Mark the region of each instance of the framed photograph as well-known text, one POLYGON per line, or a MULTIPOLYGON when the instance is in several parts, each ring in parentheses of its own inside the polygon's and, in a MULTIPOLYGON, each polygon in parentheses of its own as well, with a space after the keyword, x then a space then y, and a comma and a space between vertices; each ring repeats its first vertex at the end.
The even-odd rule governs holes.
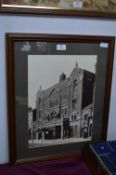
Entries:
POLYGON ((114 45, 115 37, 95 36, 62 35, 24 34, 15 34, 11 33, 6 35, 7 57, 8 106, 9 128, 9 139, 10 161, 12 163, 24 163, 36 161, 40 161, 75 156, 82 153, 82 151, 88 144, 105 140, 107 135, 107 127, 109 107, 112 72, 114 45))
POLYGON ((116 18, 116 1, 114 0, 1 0, 0 5, 0 12, 15 13, 17 13, 21 14, 22 13, 35 14, 60 15, 72 15, 76 16, 93 17, 101 17, 112 18, 116 18))

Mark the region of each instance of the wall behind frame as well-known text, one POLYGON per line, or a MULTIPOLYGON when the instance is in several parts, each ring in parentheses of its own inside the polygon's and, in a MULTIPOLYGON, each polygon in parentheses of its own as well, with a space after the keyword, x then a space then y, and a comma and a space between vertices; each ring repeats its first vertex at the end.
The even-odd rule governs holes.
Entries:
MULTIPOLYGON (((37 16, 32 16, 0 15, 0 163, 6 163, 9 161, 8 152, 8 143, 7 112, 7 107, 6 86, 6 72, 5 51, 5 34, 6 32, 39 33, 61 34, 71 34, 92 35, 105 35, 116 36, 116 22, 115 20, 107 19, 92 19, 88 18, 84 19, 84 18, 69 17, 37 16)), ((115 47, 115 55, 113 73, 112 91, 111 95, 110 112, 109 116, 108 135, 107 140, 112 140, 116 139, 116 124, 115 126, 116 120, 115 116, 116 114, 116 93, 115 89, 116 85, 116 45, 115 47)))

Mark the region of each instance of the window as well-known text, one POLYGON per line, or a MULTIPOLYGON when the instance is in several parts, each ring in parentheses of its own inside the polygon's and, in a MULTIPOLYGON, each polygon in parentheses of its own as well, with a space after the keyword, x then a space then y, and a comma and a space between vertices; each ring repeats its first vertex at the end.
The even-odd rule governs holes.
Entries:
POLYGON ((84 120, 87 120, 88 115, 86 113, 84 116, 84 120))
POLYGON ((71 119, 73 122, 73 116, 72 114, 71 119))
POLYGON ((41 119, 41 112, 39 110, 39 119, 41 119))
POLYGON ((77 80, 74 80, 73 85, 73 89, 75 90, 77 86, 77 80))
POLYGON ((77 102, 75 98, 72 102, 72 109, 75 109, 76 107, 76 102, 77 102))
POLYGON ((65 108, 65 116, 67 113, 67 108, 65 108))
POLYGON ((76 113, 74 116, 74 120, 76 120, 77 116, 76 118, 76 113))

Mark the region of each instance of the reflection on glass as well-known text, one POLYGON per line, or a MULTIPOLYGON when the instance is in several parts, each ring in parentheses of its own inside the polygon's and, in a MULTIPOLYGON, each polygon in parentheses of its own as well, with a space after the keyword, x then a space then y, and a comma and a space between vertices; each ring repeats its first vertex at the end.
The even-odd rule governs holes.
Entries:
POLYGON ((82 9, 95 10, 102 11, 115 12, 116 10, 116 0, 2 0, 2 6, 9 6, 7 5, 15 6, 19 6, 24 7, 22 6, 31 7, 35 7, 40 8, 45 7, 45 8, 47 7, 52 8, 56 8, 73 9, 82 9))

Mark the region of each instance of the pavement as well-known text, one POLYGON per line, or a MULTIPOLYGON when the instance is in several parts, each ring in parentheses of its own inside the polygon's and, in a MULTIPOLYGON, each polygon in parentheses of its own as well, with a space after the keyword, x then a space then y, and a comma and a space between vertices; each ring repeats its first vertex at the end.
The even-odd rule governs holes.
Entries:
POLYGON ((41 140, 43 139, 38 140, 38 139, 33 140, 29 140, 29 147, 33 147, 48 146, 52 145, 65 144, 70 143, 81 142, 90 141, 91 139, 91 137, 87 138, 71 138, 59 139, 47 140, 49 139, 41 140))

